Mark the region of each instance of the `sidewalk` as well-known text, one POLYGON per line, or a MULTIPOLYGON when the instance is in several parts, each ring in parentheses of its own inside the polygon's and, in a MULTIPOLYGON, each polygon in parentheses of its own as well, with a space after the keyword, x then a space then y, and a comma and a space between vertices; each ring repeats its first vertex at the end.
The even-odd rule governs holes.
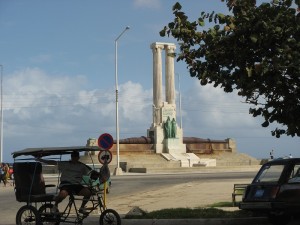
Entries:
POLYGON ((145 211, 151 211, 169 208, 187 208, 204 207, 219 202, 231 202, 231 196, 233 189, 233 183, 249 183, 252 181, 248 179, 231 179, 233 180, 203 182, 202 180, 174 185, 162 188, 148 190, 146 191, 140 190, 130 195, 116 196, 108 194, 107 199, 108 207, 115 209, 122 215, 127 214, 133 207, 138 207, 145 211))

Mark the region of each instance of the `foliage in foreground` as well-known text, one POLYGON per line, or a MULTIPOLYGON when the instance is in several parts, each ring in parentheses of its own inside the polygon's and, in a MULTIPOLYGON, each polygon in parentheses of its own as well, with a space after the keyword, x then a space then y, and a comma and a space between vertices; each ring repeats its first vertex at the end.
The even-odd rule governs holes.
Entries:
POLYGON ((300 111, 300 15, 300 0, 272 0, 268 3, 264 1, 258 6, 256 0, 226 0, 230 14, 200 12, 200 18, 191 22, 178 2, 173 7, 174 21, 170 22, 160 33, 161 36, 172 36, 179 42, 180 50, 176 61, 185 61, 192 77, 198 77, 202 86, 211 83, 214 87, 221 86, 227 92, 231 92, 236 89, 239 95, 245 98, 246 103, 251 105, 249 112, 253 117, 260 116, 264 119, 262 127, 268 127, 270 123, 276 122, 281 125, 272 131, 272 135, 279 138, 281 135, 300 136, 300 121, 299 117, 300 111), (206 23, 215 24, 206 30, 206 23))

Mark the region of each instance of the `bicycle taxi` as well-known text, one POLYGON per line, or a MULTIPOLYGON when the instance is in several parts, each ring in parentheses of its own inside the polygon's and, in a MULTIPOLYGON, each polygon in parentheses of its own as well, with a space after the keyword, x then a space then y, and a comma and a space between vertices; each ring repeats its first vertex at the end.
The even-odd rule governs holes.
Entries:
POLYGON ((90 153, 94 151, 99 151, 99 147, 59 147, 55 148, 29 148, 12 153, 14 160, 13 166, 15 179, 15 192, 16 200, 25 203, 18 211, 16 215, 16 225, 40 225, 49 224, 58 225, 61 223, 72 223, 76 225, 82 225, 84 220, 96 209, 100 215, 99 220, 100 225, 110 224, 111 225, 121 225, 121 220, 119 215, 115 210, 106 208, 106 199, 107 189, 110 182, 110 171, 106 162, 98 171, 94 168, 89 167, 90 171, 89 175, 83 177, 82 184, 89 188, 92 194, 88 202, 87 211, 83 214, 79 212, 78 202, 82 200, 82 196, 77 196, 71 193, 69 195, 69 200, 64 200, 66 203, 59 207, 64 209, 56 212, 52 212, 54 202, 54 198, 58 192, 58 187, 60 172, 57 178, 57 185, 46 184, 43 174, 43 167, 41 163, 34 160, 38 157, 43 157, 63 161, 65 157, 75 151, 80 152, 87 152, 90 156, 93 167, 95 167, 92 157, 90 153), (52 188, 52 192, 47 190, 52 188))

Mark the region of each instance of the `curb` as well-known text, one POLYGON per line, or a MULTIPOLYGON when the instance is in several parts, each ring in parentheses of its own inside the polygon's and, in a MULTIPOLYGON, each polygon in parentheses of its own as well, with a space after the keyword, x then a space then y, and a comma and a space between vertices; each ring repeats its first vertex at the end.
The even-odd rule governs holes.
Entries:
POLYGON ((122 225, 141 225, 139 224, 148 225, 250 225, 257 224, 255 225, 264 224, 268 224, 268 219, 264 217, 258 217, 256 218, 227 218, 221 219, 217 218, 205 219, 122 219, 122 225))

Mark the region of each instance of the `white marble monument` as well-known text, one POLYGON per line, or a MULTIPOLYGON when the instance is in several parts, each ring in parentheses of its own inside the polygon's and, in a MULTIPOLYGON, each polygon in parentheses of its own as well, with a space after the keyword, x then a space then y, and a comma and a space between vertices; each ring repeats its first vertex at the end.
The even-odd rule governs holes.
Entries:
POLYGON ((175 88, 174 69, 174 51, 176 48, 175 44, 171 43, 167 43, 155 42, 151 46, 153 53, 153 122, 151 126, 148 130, 148 136, 154 139, 154 146, 156 153, 186 153, 186 147, 183 143, 182 129, 177 125, 176 118, 175 88), (163 100, 163 93, 162 58, 162 53, 163 49, 165 52, 165 97, 163 100))

